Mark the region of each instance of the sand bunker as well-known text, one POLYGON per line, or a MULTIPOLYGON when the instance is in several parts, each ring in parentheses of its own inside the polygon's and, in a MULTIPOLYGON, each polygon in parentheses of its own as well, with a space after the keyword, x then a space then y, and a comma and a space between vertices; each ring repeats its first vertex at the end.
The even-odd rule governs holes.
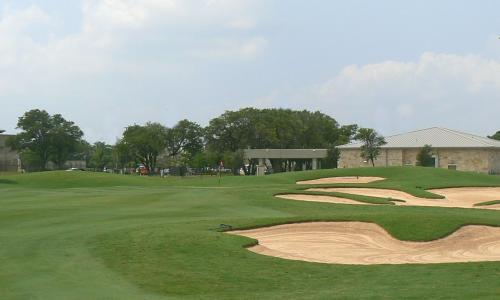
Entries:
POLYGON ((409 242, 397 240, 376 224, 360 222, 314 222, 312 223, 305 223, 281 225, 264 228, 229 232, 231 234, 239 235, 257 239, 259 244, 248 249, 254 252, 266 255, 288 259, 324 263, 368 265, 373 264, 419 264, 494 261, 500 261, 500 227, 479 226, 473 225, 463 227, 447 237, 435 241, 425 242, 409 242))
MULTIPOLYGON (((488 201, 500 199, 500 187, 490 188, 475 187, 477 188, 450 188, 429 190, 429 192, 435 193, 444 196, 444 199, 434 199, 420 198, 404 192, 395 190, 370 188, 312 188, 307 191, 339 192, 342 193, 384 198, 390 198, 406 201, 404 202, 394 201, 395 205, 412 206, 427 206, 450 207, 488 209, 500 210, 500 204, 481 206, 474 206, 475 204, 488 201)), ((313 201, 310 195, 301 195, 301 199, 297 198, 293 200, 313 201)), ((331 201, 321 201, 336 203, 334 199, 331 201)), ((351 204, 359 204, 359 202, 355 201, 351 204)))
POLYGON ((381 180, 383 180, 386 178, 378 177, 370 177, 364 176, 366 177, 356 176, 349 176, 347 177, 338 177, 322 178, 313 180, 299 181, 298 180, 297 184, 311 184, 309 185, 318 184, 327 184, 348 183, 368 183, 381 180))
MULTIPOLYGON (((484 187, 480 188, 476 187, 465 187, 463 188, 456 188, 434 189, 428 191, 430 192, 441 195, 448 199, 454 203, 459 203, 465 206, 472 206, 479 203, 483 202, 496 200, 500 200, 500 187, 484 187)), ((481 208, 500 209, 500 204, 481 206, 481 208)))
POLYGON ((280 195, 276 195, 276 197, 284 199, 292 200, 307 201, 316 202, 337 203, 344 204, 375 205, 371 203, 361 202, 349 199, 331 196, 315 195, 293 194, 284 194, 280 195))

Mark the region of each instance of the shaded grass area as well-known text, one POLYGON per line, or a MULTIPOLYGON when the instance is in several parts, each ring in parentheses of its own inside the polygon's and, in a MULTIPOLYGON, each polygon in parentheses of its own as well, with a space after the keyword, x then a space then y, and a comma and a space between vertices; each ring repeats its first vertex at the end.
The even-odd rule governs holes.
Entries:
MULTIPOLYGON (((500 226, 500 211, 429 207, 341 205, 276 199, 275 194, 301 192, 295 184, 296 180, 336 176, 377 176, 389 178, 385 181, 366 185, 405 190, 423 190, 427 188, 469 186, 500 186, 500 177, 423 168, 366 168, 289 173, 262 177, 226 177, 219 186, 217 178, 174 178, 164 179, 81 172, 55 172, 15 175, 0 178, 11 180, 17 184, 0 185, 0 265, 0 296, 6 299, 303 299, 496 299, 500 293, 500 262, 418 265, 345 266, 294 261, 258 255, 243 248, 256 241, 218 231, 220 224, 227 224, 236 229, 242 229, 297 222, 318 221, 362 221, 376 223, 400 240, 423 241, 441 238, 468 224, 478 224, 500 226)), ((354 196, 365 201, 373 201, 372 197, 354 196)))
POLYGON ((0 184, 16 184, 16 182, 15 181, 3 178, 1 179, 0 180, 0 184))
POLYGON ((493 201, 489 201, 478 203, 477 203, 473 206, 486 206, 500 204, 500 200, 491 200, 493 201))

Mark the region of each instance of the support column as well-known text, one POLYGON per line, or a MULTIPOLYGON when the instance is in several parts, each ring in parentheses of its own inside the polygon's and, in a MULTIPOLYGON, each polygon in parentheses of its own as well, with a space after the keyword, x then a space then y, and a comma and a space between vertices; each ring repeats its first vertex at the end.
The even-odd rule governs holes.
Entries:
POLYGON ((317 169, 317 158, 313 158, 312 161, 312 169, 315 170, 317 169))
POLYGON ((259 158, 259 162, 257 167, 256 174, 257 176, 261 176, 265 175, 266 166, 265 165, 265 159, 261 158, 259 158))

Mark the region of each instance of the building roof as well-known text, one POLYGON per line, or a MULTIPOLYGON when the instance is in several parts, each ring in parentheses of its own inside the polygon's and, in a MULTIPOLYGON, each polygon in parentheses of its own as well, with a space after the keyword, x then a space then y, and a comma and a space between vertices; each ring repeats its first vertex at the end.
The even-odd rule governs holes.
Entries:
MULTIPOLYGON (((500 141, 467 133, 465 133, 449 129, 437 127, 428 128, 401 134, 385 137, 387 143, 380 148, 420 148, 427 144, 435 148, 500 148, 500 141)), ((363 143, 361 142, 355 142, 353 143, 339 146, 340 149, 351 149, 360 148, 363 143)))

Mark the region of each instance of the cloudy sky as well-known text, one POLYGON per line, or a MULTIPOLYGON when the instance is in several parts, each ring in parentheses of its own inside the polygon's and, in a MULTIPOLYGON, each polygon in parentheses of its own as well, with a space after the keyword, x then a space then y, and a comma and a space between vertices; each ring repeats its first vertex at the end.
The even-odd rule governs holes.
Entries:
POLYGON ((356 123, 366 127, 373 127, 385 135, 426 127, 439 126, 485 135, 500 130, 500 1, 409 1, 241 0, 0 0, 0 128, 15 133, 17 118, 31 108, 42 108, 76 122, 84 131, 88 140, 114 142, 128 124, 157 121, 169 126, 186 117, 205 126, 209 119, 229 110, 250 106, 319 110, 330 115, 343 124, 356 123))

